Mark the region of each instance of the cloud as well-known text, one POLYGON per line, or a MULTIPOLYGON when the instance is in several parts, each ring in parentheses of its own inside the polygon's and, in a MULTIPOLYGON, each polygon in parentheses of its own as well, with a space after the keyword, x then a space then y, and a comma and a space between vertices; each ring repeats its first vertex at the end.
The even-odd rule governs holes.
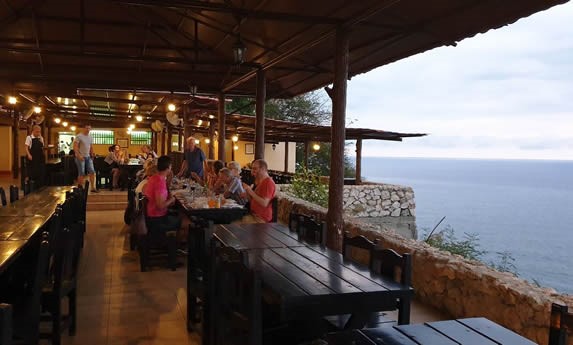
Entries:
MULTIPOLYGON (((413 138, 404 143, 382 147, 406 154, 418 151, 438 157, 458 155, 465 156, 492 155, 498 158, 542 158, 573 159, 573 149, 570 144, 573 131, 573 108, 569 100, 573 86, 573 25, 566 24, 573 22, 573 2, 565 4, 523 19, 509 26, 464 40, 455 47, 442 47, 377 69, 354 78, 349 83, 347 118, 358 119, 352 126, 397 131, 430 133, 431 137, 420 139, 413 138)), ((365 153, 379 154, 372 149, 381 145, 369 143, 364 147, 365 153)))

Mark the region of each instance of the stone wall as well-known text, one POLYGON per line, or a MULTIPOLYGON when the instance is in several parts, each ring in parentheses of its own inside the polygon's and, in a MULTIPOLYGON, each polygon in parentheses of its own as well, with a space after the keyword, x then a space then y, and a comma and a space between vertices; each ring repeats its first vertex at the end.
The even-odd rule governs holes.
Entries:
MULTIPOLYGON (((362 223, 350 217, 345 217, 344 229, 354 235, 361 234, 371 239, 379 239, 382 246, 393 249, 400 253, 411 252, 413 261, 413 285, 417 299, 449 314, 454 318, 482 316, 500 324, 540 344, 547 344, 551 302, 558 301, 573 306, 573 296, 558 294, 553 289, 537 287, 508 273, 497 272, 481 263, 464 259, 460 256, 443 252, 424 243, 402 237, 390 230, 374 229, 371 225, 362 223)), ((291 211, 313 215, 322 221, 326 215, 326 209, 293 197, 281 193, 279 203, 279 220, 286 223, 291 211)), ((573 345, 573 337, 570 337, 568 344, 573 345)))
POLYGON ((357 217, 386 217, 415 216, 415 208, 414 193, 411 187, 387 184, 370 184, 366 185, 344 186, 344 190, 343 194, 344 200, 344 209, 347 214, 357 217))

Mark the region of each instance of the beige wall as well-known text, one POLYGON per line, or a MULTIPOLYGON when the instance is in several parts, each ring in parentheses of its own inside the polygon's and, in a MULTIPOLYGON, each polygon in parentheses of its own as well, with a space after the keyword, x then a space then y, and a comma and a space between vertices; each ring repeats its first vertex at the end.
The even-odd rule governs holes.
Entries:
POLYGON ((7 126, 0 126, 0 146, 8 149, 0 150, 0 172, 10 172, 12 169, 12 134, 11 127, 7 126))

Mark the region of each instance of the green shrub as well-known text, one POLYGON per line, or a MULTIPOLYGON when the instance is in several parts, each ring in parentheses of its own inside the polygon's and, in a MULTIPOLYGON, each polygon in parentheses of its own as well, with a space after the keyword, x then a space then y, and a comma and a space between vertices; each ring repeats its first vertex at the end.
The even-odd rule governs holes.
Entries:
POLYGON ((425 232, 425 242, 436 248, 455 254, 461 255, 463 257, 468 259, 480 261, 482 256, 486 253, 485 251, 480 249, 478 233, 464 233, 464 237, 462 239, 458 239, 455 235, 454 230, 450 225, 446 225, 445 228, 428 236, 425 232))
POLYGON ((293 195, 299 198, 326 208, 328 207, 328 189, 326 185, 321 183, 318 174, 311 170, 303 168, 300 168, 294 176, 291 185, 291 190, 293 195))

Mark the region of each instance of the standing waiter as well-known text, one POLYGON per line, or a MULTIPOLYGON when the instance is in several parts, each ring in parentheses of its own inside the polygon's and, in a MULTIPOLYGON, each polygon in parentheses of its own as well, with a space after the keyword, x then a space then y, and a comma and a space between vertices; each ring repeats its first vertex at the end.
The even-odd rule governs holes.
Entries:
POLYGON ((28 177, 35 182, 36 188, 43 186, 46 172, 46 165, 44 151, 44 141, 41 135, 41 127, 37 125, 33 125, 32 132, 26 139, 25 144, 28 161, 28 177))

